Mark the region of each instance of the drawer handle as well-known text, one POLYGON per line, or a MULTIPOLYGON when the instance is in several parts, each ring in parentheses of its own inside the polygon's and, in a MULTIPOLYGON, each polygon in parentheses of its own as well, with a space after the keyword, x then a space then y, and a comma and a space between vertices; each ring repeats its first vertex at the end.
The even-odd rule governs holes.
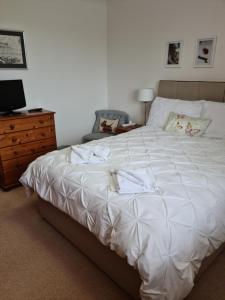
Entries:
POLYGON ((13 137, 12 140, 12 141, 14 144, 17 140, 17 138, 13 137))
POLYGON ((44 137, 47 135, 45 133, 41 133, 41 136, 44 137))
POLYGON ((18 152, 16 151, 14 151, 14 155, 17 156, 18 154, 18 152))
POLYGON ((10 124, 9 126, 11 130, 15 129, 15 125, 14 124, 10 124))
POLYGON ((39 123, 42 124, 45 122, 43 120, 39 120, 39 123))

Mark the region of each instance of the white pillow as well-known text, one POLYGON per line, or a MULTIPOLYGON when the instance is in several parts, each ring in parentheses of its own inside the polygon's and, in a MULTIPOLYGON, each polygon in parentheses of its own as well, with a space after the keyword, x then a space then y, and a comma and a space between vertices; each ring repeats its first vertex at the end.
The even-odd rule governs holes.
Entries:
POLYGON ((223 103, 207 101, 203 101, 203 109, 201 117, 204 118, 208 118, 212 120, 211 124, 210 124, 205 133, 204 136, 220 138, 225 138, 225 104, 223 103))
POLYGON ((151 108, 148 120, 146 125, 153 129, 161 129, 164 127, 170 113, 171 112, 179 113, 181 114, 185 114, 191 117, 200 117, 202 110, 203 101, 190 101, 175 99, 171 99, 159 97, 156 97, 151 107, 151 108))

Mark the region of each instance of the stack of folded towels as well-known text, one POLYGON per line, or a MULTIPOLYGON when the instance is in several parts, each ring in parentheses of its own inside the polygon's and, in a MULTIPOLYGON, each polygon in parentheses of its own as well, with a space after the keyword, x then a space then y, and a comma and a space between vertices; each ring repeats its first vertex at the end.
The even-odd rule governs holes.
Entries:
POLYGON ((154 177, 153 175, 150 167, 143 167, 145 168, 127 169, 119 169, 116 171, 112 172, 112 175, 114 183, 115 191, 116 191, 120 194, 139 193, 143 193, 154 192, 158 190, 158 187, 156 187, 154 177))
MULTIPOLYGON (((133 169, 129 168, 122 168, 115 171, 111 172, 113 181, 113 185, 112 190, 118 192, 119 194, 123 194, 146 193, 159 191, 157 185, 156 187, 155 180, 151 169, 148 165, 148 167, 137 168, 133 169)), ((110 149, 106 146, 94 145, 76 145, 71 147, 69 154, 69 162, 73 164, 94 164, 106 162, 109 157, 110 153, 110 149)))
POLYGON ((104 162, 108 159, 110 152, 110 151, 109 147, 97 145, 78 145, 76 146, 71 146, 71 150, 69 154, 69 162, 73 164, 95 164, 104 162))

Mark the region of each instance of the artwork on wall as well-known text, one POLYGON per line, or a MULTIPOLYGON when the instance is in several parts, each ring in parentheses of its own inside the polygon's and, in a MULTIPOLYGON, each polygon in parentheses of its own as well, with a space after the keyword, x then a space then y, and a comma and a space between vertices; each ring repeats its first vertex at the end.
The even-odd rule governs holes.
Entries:
POLYGON ((171 41, 167 43, 165 61, 165 66, 168 67, 179 67, 181 66, 181 62, 183 47, 183 41, 171 41))
POLYGON ((0 30, 0 68, 23 68, 21 69, 27 68, 26 58, 25 53, 24 39, 23 32, 16 31, 0 30))
POLYGON ((197 67, 213 67, 215 52, 217 38, 215 37, 211 37, 213 38, 208 38, 198 39, 196 42, 196 46, 194 62, 194 66, 197 67))

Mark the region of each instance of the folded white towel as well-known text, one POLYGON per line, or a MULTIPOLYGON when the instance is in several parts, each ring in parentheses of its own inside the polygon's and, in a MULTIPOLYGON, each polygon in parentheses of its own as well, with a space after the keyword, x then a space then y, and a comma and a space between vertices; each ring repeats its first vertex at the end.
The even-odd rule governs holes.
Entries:
POLYGON ((150 167, 144 167, 146 168, 128 169, 120 169, 112 173, 113 178, 115 186, 115 190, 120 194, 137 193, 144 193, 153 192, 157 190, 155 183, 154 177, 153 175, 150 167))
POLYGON ((69 161, 74 164, 92 164, 99 163, 103 162, 107 160, 110 153, 110 149, 107 147, 97 145, 95 146, 82 145, 79 145, 75 146, 71 146, 69 161))

